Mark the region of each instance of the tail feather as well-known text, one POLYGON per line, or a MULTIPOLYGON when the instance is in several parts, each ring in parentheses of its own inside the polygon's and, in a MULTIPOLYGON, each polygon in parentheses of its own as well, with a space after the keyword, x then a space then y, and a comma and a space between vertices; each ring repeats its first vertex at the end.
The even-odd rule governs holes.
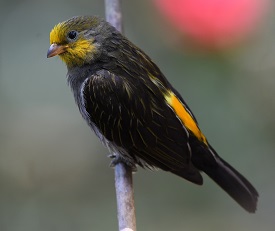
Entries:
POLYGON ((214 150, 210 147, 212 151, 204 152, 203 156, 204 155, 208 157, 204 158, 194 158, 194 165, 202 171, 204 172, 213 180, 224 190, 240 205, 246 210, 251 213, 255 212, 257 207, 258 193, 249 181, 236 170, 226 162, 218 156, 214 150), (209 162, 210 158, 213 160, 209 162), (209 156, 211 154, 212 158, 209 156))
POLYGON ((256 211, 258 196, 256 189, 238 172, 232 167, 222 159, 217 159, 218 167, 214 169, 204 169, 204 172, 212 179, 222 188, 238 203, 245 209, 249 212, 253 213, 256 211))

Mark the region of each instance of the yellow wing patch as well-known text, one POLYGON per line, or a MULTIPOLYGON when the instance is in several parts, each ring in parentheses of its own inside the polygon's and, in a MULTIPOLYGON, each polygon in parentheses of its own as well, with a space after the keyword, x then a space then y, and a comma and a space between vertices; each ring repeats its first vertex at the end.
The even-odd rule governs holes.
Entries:
POLYGON ((207 145, 207 142, 205 137, 201 131, 200 130, 197 124, 192 117, 188 111, 185 107, 183 103, 179 100, 173 92, 170 91, 169 90, 165 96, 165 98, 170 107, 173 109, 177 116, 181 121, 185 127, 193 133, 199 140, 203 142, 207 145))

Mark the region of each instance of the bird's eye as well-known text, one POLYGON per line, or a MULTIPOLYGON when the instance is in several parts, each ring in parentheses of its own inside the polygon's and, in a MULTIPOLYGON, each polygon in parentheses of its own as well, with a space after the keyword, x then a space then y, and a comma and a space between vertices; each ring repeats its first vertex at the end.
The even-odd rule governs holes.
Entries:
POLYGON ((73 31, 68 32, 67 37, 69 40, 75 40, 77 38, 78 34, 78 32, 73 30, 73 31))

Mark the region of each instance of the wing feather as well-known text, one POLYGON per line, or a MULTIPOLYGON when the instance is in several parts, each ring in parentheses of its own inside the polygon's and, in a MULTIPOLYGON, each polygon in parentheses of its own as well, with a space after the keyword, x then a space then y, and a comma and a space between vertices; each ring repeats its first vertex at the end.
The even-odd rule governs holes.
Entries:
POLYGON ((122 149, 142 166, 148 166, 160 168, 164 170, 172 172, 196 183, 201 184, 202 179, 198 170, 191 164, 191 151, 188 144, 188 137, 189 135, 183 125, 174 112, 167 104, 163 94, 155 84, 137 80, 133 83, 106 70, 102 70, 91 76, 84 89, 85 107, 91 121, 100 131, 109 142, 122 149))

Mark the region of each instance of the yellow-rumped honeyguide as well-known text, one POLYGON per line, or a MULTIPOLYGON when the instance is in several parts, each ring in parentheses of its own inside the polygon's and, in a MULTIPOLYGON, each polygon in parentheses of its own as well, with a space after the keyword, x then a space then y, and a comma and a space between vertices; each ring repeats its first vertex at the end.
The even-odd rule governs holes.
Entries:
POLYGON ((147 55, 107 22, 97 17, 89 16, 81 16, 72 18, 56 25, 50 33, 50 47, 46 57, 58 56, 66 63, 68 71, 67 76, 68 82, 72 89, 76 102, 83 117, 102 142, 110 151, 113 155, 113 165, 121 161, 134 168, 138 165, 144 168, 155 169, 155 168, 170 172, 187 180, 199 185, 203 183, 201 172, 205 173, 212 179, 248 212, 255 212, 257 204, 258 193, 249 181, 219 156, 209 143, 200 129, 194 116, 182 97, 168 81, 158 67, 147 55))

